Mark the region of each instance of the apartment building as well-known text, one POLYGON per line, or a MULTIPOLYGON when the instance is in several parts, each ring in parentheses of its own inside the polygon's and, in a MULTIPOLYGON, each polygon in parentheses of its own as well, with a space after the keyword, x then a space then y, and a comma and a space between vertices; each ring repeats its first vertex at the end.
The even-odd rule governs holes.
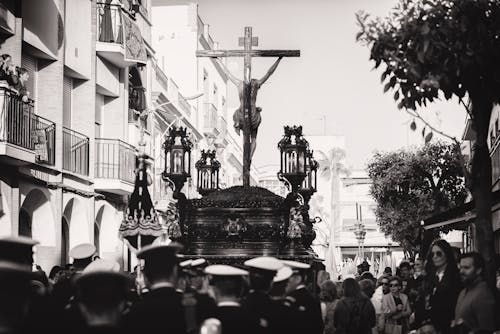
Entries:
POLYGON ((0 235, 23 235, 32 237, 40 242, 35 253, 35 262, 47 271, 54 265, 68 263, 68 250, 79 243, 90 242, 95 244, 101 257, 115 259, 125 266, 128 262, 128 251, 118 236, 118 228, 122 220, 128 197, 133 190, 135 159, 138 148, 151 155, 151 124, 146 124, 145 147, 138 147, 139 134, 138 113, 151 106, 152 73, 154 52, 151 46, 151 13, 149 1, 69 0, 8 0, 2 2, 0 12, 0 54, 11 54, 13 63, 27 69, 30 78, 26 86, 30 94, 30 100, 24 103, 9 87, 0 87, 0 100, 2 111, 0 139, 0 184, 1 200, 0 235))
MULTIPOLYGON (((199 159, 199 149, 216 149, 217 157, 221 163, 220 180, 221 189, 242 184, 242 139, 236 135, 232 125, 232 111, 227 108, 228 79, 220 65, 212 59, 196 57, 196 50, 213 50, 218 48, 218 43, 212 38, 208 24, 204 23, 198 12, 198 6, 192 3, 185 5, 171 5, 169 1, 153 0, 152 16, 154 24, 153 33, 153 46, 156 52, 157 68, 166 73, 168 78, 175 78, 175 82, 162 85, 171 90, 170 94, 175 98, 175 91, 181 88, 187 97, 203 94, 200 98, 182 102, 184 111, 191 110, 188 114, 177 117, 183 122, 194 132, 196 138, 193 159, 199 159)), ((257 185, 257 169, 253 166, 251 173, 251 184, 257 185)), ((194 177, 191 182, 195 184, 196 181, 194 177)))

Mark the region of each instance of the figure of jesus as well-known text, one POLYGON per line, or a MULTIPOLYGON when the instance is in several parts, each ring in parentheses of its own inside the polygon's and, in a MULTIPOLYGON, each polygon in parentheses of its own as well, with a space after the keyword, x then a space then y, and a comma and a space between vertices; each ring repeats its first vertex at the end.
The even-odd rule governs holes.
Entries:
POLYGON ((256 107, 257 94, 259 89, 269 78, 273 74, 282 58, 280 56, 261 79, 250 79, 250 84, 233 76, 222 61, 218 58, 216 58, 226 74, 233 84, 237 87, 240 101, 240 107, 236 109, 233 115, 234 127, 238 135, 240 134, 240 130, 244 129, 244 111, 243 107, 245 98, 244 93, 244 88, 246 84, 248 86, 250 97, 250 158, 252 158, 256 148, 256 140, 258 128, 261 122, 261 116, 260 114, 262 110, 260 107, 256 107))

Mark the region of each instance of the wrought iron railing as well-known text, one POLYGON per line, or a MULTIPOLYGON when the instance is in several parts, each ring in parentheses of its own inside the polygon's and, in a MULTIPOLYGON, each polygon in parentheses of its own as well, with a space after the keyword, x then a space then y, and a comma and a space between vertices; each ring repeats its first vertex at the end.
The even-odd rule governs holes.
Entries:
POLYGON ((34 119, 32 123, 33 128, 32 133, 34 149, 36 154, 36 162, 51 165, 55 165, 55 147, 56 125, 55 123, 38 115, 34 115, 34 119))
POLYGON ((100 42, 123 44, 123 26, 122 9, 120 5, 101 3, 103 2, 97 2, 97 40, 100 42))
POLYGON ((135 176, 134 172, 135 166, 136 150, 134 146, 117 139, 96 138, 95 141, 96 148, 95 163, 95 178, 117 179, 131 183, 134 183, 135 176))
POLYGON ((70 172, 88 176, 89 174, 89 138, 86 136, 73 130, 63 127, 63 169, 70 172))
POLYGON ((0 87, 1 118, 0 127, 0 140, 26 149, 33 150, 33 143, 31 135, 33 116, 33 103, 30 99, 28 102, 23 102, 21 97, 14 91, 6 87, 0 87))
POLYGON ((20 96, 14 91, 6 87, 0 87, 0 108, 1 112, 0 121, 0 140, 36 152, 36 162, 51 165, 55 165, 55 123, 40 116, 34 114, 34 100, 29 100, 25 103, 20 96))

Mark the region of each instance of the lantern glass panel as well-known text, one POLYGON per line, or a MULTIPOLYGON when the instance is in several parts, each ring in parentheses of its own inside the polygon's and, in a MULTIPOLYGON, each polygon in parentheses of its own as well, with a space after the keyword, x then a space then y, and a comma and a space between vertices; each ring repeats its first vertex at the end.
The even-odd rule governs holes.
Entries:
POLYGON ((181 149, 173 149, 172 152, 173 168, 172 173, 175 174, 181 174, 183 171, 183 150, 181 149))
POLYGON ((305 173, 305 152, 303 151, 298 151, 297 154, 297 164, 298 168, 297 173, 305 173))
POLYGON ((184 152, 184 157, 183 172, 186 173, 190 173, 190 152, 186 152, 188 151, 184 152))
POLYGON ((171 157, 170 151, 167 151, 165 155, 165 171, 168 173, 172 172, 171 171, 171 161, 170 157, 171 157))

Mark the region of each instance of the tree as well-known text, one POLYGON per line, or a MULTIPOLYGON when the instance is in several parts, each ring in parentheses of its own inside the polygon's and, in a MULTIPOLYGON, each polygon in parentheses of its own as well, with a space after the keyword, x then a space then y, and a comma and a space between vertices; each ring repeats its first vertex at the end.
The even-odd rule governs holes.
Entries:
POLYGON ((399 108, 403 108, 416 117, 425 121, 417 111, 417 107, 425 106, 442 96, 447 99, 457 97, 469 114, 477 136, 470 171, 465 169, 466 181, 475 202, 478 249, 486 261, 486 271, 487 279, 490 284, 494 284, 494 251, 491 209, 491 163, 487 143, 488 129, 493 104, 500 102, 500 6, 500 0, 400 0, 398 4, 385 19, 370 19, 368 14, 361 12, 356 14, 360 30, 356 39, 370 48, 370 59, 374 61, 376 69, 383 63, 385 67, 380 79, 385 82, 384 93, 392 89, 399 108), (467 95, 471 104, 463 101, 467 95))
POLYGON ((421 221, 431 215, 439 213, 462 204, 467 195, 460 158, 453 144, 448 144, 441 142, 428 144, 417 150, 401 150, 384 153, 376 153, 368 165, 367 169, 372 182, 370 192, 377 204, 375 215, 382 232, 401 244, 405 250, 412 255, 428 247, 430 240, 438 234, 426 234, 426 240, 421 239, 421 221))

